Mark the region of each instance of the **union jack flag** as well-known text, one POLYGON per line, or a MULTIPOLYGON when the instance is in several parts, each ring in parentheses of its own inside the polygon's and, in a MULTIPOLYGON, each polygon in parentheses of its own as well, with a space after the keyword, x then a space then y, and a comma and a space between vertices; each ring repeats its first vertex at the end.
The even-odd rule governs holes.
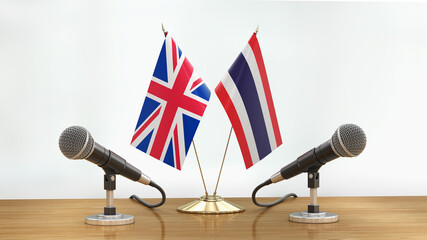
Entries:
POLYGON ((161 49, 160 53, 146 97, 144 101, 131 143, 131 145, 157 159, 181 171, 184 161, 202 116, 207 106, 210 96, 210 91, 201 78, 193 71, 193 67, 172 38, 168 33, 161 49))

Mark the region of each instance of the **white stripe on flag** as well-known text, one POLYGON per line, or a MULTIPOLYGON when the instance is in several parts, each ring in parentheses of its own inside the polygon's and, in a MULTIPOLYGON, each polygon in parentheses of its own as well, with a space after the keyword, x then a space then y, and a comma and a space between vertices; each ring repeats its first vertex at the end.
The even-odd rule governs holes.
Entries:
POLYGON ((162 108, 161 109, 158 116, 147 126, 145 130, 143 130, 139 136, 131 143, 132 146, 137 147, 152 130, 154 129, 149 145, 147 149, 147 153, 151 152, 151 148, 153 143, 153 138, 156 134, 157 132, 158 126, 160 123, 161 117, 163 114, 165 108, 163 107, 165 103, 165 101, 149 93, 147 93, 147 97, 152 99, 158 102, 160 102, 160 104, 150 115, 142 124, 140 124, 139 128, 135 130, 135 133, 142 127, 149 118, 151 118, 158 109, 158 108, 162 108))
MULTIPOLYGON (((166 141, 163 147, 162 152, 160 158, 161 161, 164 161, 170 142, 171 141, 173 137, 173 133, 176 125, 177 125, 178 117, 176 117, 182 115, 180 109, 178 108, 176 112, 170 127, 168 134, 166 138, 166 141)), ((174 162, 176 161, 175 156, 175 152, 173 152, 174 156, 173 158, 174 162)), ((172 141, 172 145, 174 149, 174 144, 172 141)), ((175 163, 175 167, 176 169, 176 165, 175 163)), ((157 130, 159 129, 158 127, 157 130)), ((166 106, 165 107, 166 109, 166 106)))
MULTIPOLYGON (((185 141, 184 137, 183 120, 183 111, 184 110, 180 109, 176 112, 178 113, 177 118, 177 133, 178 139, 175 139, 179 142, 178 146, 179 150, 180 164, 180 169, 182 169, 183 163, 185 159, 186 155, 185 154, 185 141)), ((175 166, 178 167, 177 164, 175 156, 175 166)), ((176 151, 175 147, 174 145, 174 150, 176 151)))
MULTIPOLYGON (((151 135, 154 136, 156 134, 156 130, 154 132, 153 129, 154 128, 156 129, 156 126, 158 126, 160 122, 159 118, 157 117, 148 125, 146 129, 141 132, 141 133, 135 140, 131 145, 135 147, 137 147, 147 136, 152 130, 153 132, 153 134, 151 135)), ((150 144, 149 142, 149 148, 148 146, 147 151, 148 153, 150 149, 151 151, 151 146, 153 141, 153 137, 152 138, 151 136, 150 144)), ((157 112, 157 109, 156 110, 157 112)), ((142 124, 141 125, 142 127, 142 124)))
MULTIPOLYGON (((156 96, 149 93, 147 93, 147 97, 148 97, 160 103, 161 110, 160 110, 159 114, 144 132, 144 138, 149 132, 150 131, 154 129, 154 130, 151 137, 150 142, 147 149, 146 153, 149 154, 151 151, 154 141, 154 139, 156 135, 158 130, 158 125, 159 127, 165 108, 166 107, 164 107, 166 103, 163 99, 159 98, 156 96)), ((138 140, 139 141, 138 145, 144 139, 138 140)), ((142 135, 141 133, 140 138, 142 135)))
POLYGON ((277 148, 277 144, 275 139, 274 130, 272 124, 271 118, 265 94, 264 89, 259 70, 256 60, 255 56, 249 44, 248 43, 242 53, 247 62, 252 74, 256 87, 259 98, 264 119, 265 123, 271 148, 271 152, 272 151, 277 148))
POLYGON ((259 161, 259 156, 253 133, 245 107, 243 101, 239 92, 233 80, 227 71, 222 81, 221 81, 224 87, 231 99, 241 123, 248 146, 253 163, 254 164, 259 161))
POLYGON ((172 41, 170 36, 167 36, 165 40, 166 61, 167 72, 168 80, 168 84, 169 88, 172 88, 173 86, 174 81, 172 81, 174 78, 173 71, 173 67, 172 50, 171 52, 172 46, 172 41))

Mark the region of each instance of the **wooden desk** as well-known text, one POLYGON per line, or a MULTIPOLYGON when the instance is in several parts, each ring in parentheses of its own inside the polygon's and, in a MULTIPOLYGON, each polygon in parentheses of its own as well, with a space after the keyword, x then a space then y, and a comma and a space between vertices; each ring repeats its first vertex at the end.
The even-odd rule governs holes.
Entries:
POLYGON ((118 212, 135 216, 135 224, 120 226, 93 226, 84 224, 85 216, 101 213, 105 203, 104 199, 78 200, 0 200, 0 239, 156 239, 310 239, 427 239, 427 197, 340 197, 330 198, 320 197, 319 201, 321 210, 339 214, 339 222, 330 224, 311 224, 293 223, 288 221, 288 213, 305 210, 309 200, 305 198, 289 199, 273 208, 263 208, 257 207, 247 198, 226 198, 245 207, 246 211, 242 213, 223 215, 200 215, 180 213, 175 210, 178 207, 195 199, 167 199, 165 206, 152 210, 147 208, 134 201, 127 199, 116 199, 115 202, 118 212))

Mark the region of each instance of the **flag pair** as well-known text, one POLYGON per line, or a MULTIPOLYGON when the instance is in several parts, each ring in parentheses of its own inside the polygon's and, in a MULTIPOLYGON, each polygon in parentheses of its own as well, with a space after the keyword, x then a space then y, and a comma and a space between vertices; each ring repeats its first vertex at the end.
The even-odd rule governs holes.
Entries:
MULTIPOLYGON (((181 171, 181 169, 199 124, 210 98, 210 91, 204 82, 197 74, 187 58, 170 35, 168 34, 165 39, 147 92, 131 143, 131 145, 157 159, 181 171)), ((262 159, 282 144, 279 128, 267 76, 259 44, 255 32, 245 47, 215 89, 216 93, 228 116, 236 135, 243 157, 246 168, 249 168, 262 159)))

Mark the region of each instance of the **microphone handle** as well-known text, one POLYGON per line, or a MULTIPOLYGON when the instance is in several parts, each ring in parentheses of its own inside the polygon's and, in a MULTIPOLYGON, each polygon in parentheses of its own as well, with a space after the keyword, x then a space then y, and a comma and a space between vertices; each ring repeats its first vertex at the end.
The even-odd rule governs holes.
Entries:
POLYGON ((339 157, 333 150, 331 144, 330 139, 319 146, 308 151, 299 157, 294 161, 282 168, 279 172, 275 174, 270 178, 273 183, 279 182, 284 179, 289 179, 304 172, 306 172, 312 169, 320 168, 321 166, 330 161, 339 157))
POLYGON ((321 164, 323 165, 341 156, 337 154, 333 148, 332 143, 332 139, 329 140, 320 145, 315 149, 315 153, 316 157, 321 164))
POLYGON ((313 148, 302 155, 296 159, 296 160, 282 168, 280 171, 281 174, 284 179, 289 179, 297 175, 306 171, 314 165, 316 166, 320 166, 322 165, 317 159, 315 155, 315 149, 313 148))
POLYGON ((119 174, 131 180, 140 182, 147 185, 151 182, 150 178, 145 175, 137 168, 130 164, 126 162, 127 161, 112 151, 105 148, 101 145, 95 142, 93 152, 86 159, 96 164, 100 167, 104 168, 108 168, 112 170, 117 174, 119 174))

